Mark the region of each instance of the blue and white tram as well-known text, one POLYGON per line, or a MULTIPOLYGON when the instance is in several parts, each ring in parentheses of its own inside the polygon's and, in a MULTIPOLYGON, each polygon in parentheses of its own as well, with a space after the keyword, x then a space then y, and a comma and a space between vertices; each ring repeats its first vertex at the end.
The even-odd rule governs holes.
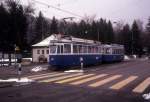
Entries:
POLYGON ((62 68, 66 67, 79 66, 81 63, 82 60, 84 65, 88 65, 100 63, 102 62, 102 54, 101 50, 102 52, 101 44, 95 43, 78 42, 72 41, 64 41, 58 40, 54 40, 50 42, 50 47, 49 45, 50 50, 49 59, 49 65, 53 66, 55 68, 62 68))
POLYGON ((114 44, 110 45, 102 45, 103 58, 102 56, 103 63, 104 62, 115 62, 122 61, 124 58, 124 46, 122 45, 117 44, 114 44))

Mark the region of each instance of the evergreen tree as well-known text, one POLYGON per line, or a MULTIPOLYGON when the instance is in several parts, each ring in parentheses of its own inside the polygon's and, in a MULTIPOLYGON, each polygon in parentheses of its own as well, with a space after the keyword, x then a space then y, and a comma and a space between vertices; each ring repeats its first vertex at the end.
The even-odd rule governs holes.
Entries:
POLYGON ((106 23, 107 25, 106 20, 104 20, 101 18, 99 22, 98 27, 99 38, 102 43, 106 43, 106 28, 107 27, 106 23))
POLYGON ((103 30, 103 19, 101 18, 98 22, 98 35, 99 39, 98 37, 99 41, 103 42, 104 31, 103 30))
POLYGON ((18 3, 20 2, 16 2, 12 0, 8 0, 7 2, 8 10, 10 19, 9 32, 10 30, 9 35, 9 39, 7 39, 11 42, 9 44, 13 45, 12 46, 13 48, 15 44, 16 45, 19 46, 21 51, 25 50, 27 46, 27 38, 26 34, 28 25, 27 22, 27 16, 25 15, 29 14, 29 12, 25 10, 25 8, 20 4, 18 3))
POLYGON ((114 34, 111 22, 110 20, 107 25, 107 39, 108 43, 113 43, 114 41, 114 34))
POLYGON ((97 22, 95 21, 93 21, 91 27, 91 39, 97 41, 98 39, 98 31, 97 22))
POLYGON ((35 25, 35 34, 33 36, 33 43, 36 43, 44 39, 44 34, 43 30, 44 18, 42 13, 40 10, 38 17, 36 18, 35 25))
POLYGON ((87 32, 86 23, 84 20, 81 20, 78 26, 78 36, 76 37, 87 38, 87 36, 89 36, 90 39, 91 37, 91 35, 88 35, 86 33, 87 32))
POLYGON ((129 25, 127 23, 123 28, 122 32, 121 30, 123 43, 125 50, 125 54, 131 54, 132 52, 132 36, 129 25))
POLYGON ((146 26, 146 35, 144 39, 146 39, 145 43, 147 43, 145 45, 147 46, 149 54, 150 52, 150 18, 149 16, 148 22, 146 26))
POLYGON ((8 34, 9 28, 8 29, 9 23, 9 18, 8 11, 5 9, 3 4, 1 4, 0 7, 0 44, 1 48, 0 46, 0 51, 8 51, 10 46, 12 46, 8 43, 10 43, 8 39, 9 38, 8 34))
POLYGON ((146 30, 148 34, 149 33, 150 35, 150 18, 149 16, 148 22, 146 26, 146 30))
POLYGON ((134 21, 132 27, 132 31, 131 29, 132 33, 132 48, 133 54, 141 54, 142 50, 141 42, 140 35, 141 33, 136 22, 137 21, 134 21))
POLYGON ((57 34, 58 32, 58 23, 56 19, 55 18, 54 16, 51 23, 51 25, 50 30, 51 34, 57 34))

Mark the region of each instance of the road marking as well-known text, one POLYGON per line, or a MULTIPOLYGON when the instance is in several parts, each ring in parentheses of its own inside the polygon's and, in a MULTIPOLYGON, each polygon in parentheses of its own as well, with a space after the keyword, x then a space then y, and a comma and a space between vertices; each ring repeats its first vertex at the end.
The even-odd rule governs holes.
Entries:
POLYGON ((81 80, 70 83, 69 84, 73 85, 77 85, 85 83, 89 81, 90 81, 103 77, 109 75, 107 74, 100 74, 102 75, 97 75, 92 77, 81 80))
POLYGON ((137 78, 139 77, 137 76, 131 76, 126 79, 122 81, 121 81, 118 83, 110 87, 110 89, 114 89, 117 90, 122 88, 128 84, 129 83, 133 81, 137 78))
POLYGON ((93 87, 97 87, 105 84, 109 82, 119 78, 123 76, 121 75, 116 75, 105 79, 92 84, 91 84, 87 86, 93 87))
POLYGON ((31 78, 29 79, 36 80, 44 78, 48 78, 57 76, 69 74, 67 73, 59 73, 55 74, 47 75, 37 77, 31 78))
POLYGON ((82 75, 77 77, 66 79, 60 81, 54 82, 57 83, 65 83, 76 80, 80 79, 94 75, 95 74, 89 74, 85 75, 82 75))
POLYGON ((53 73, 48 73, 35 75, 25 76, 29 78, 37 77, 41 76, 54 74, 59 73, 57 72, 51 72, 53 73))
POLYGON ((37 82, 51 82, 63 79, 77 76, 82 75, 84 74, 82 73, 76 73, 78 74, 67 75, 54 78, 47 79, 45 80, 41 80, 37 82))
POLYGON ((150 82, 150 77, 149 77, 146 79, 135 88, 132 90, 132 91, 136 93, 140 93, 144 92, 144 91, 148 86, 149 88, 150 82))

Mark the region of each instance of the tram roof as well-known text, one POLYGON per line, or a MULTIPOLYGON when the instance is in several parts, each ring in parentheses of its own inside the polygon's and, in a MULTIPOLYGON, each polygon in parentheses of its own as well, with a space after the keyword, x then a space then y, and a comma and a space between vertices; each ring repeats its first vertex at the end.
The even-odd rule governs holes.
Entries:
POLYGON ((103 44, 102 46, 104 47, 108 47, 119 48, 123 48, 125 46, 118 44, 103 44))
POLYGON ((72 43, 70 42, 74 43, 78 43, 83 44, 83 43, 86 44, 84 43, 91 44, 101 44, 101 43, 96 41, 84 39, 78 38, 72 36, 66 35, 56 34, 54 34, 48 37, 42 41, 36 44, 32 45, 34 47, 49 46, 50 41, 52 41, 53 43, 53 41, 57 42, 66 43, 72 43))

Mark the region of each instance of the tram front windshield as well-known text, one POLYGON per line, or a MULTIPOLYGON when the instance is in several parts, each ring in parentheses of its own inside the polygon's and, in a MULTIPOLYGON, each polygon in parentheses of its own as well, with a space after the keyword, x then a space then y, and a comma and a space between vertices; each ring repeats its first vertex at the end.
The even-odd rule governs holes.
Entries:
POLYGON ((56 50, 57 46, 55 45, 50 45, 50 53, 56 53, 56 50))

